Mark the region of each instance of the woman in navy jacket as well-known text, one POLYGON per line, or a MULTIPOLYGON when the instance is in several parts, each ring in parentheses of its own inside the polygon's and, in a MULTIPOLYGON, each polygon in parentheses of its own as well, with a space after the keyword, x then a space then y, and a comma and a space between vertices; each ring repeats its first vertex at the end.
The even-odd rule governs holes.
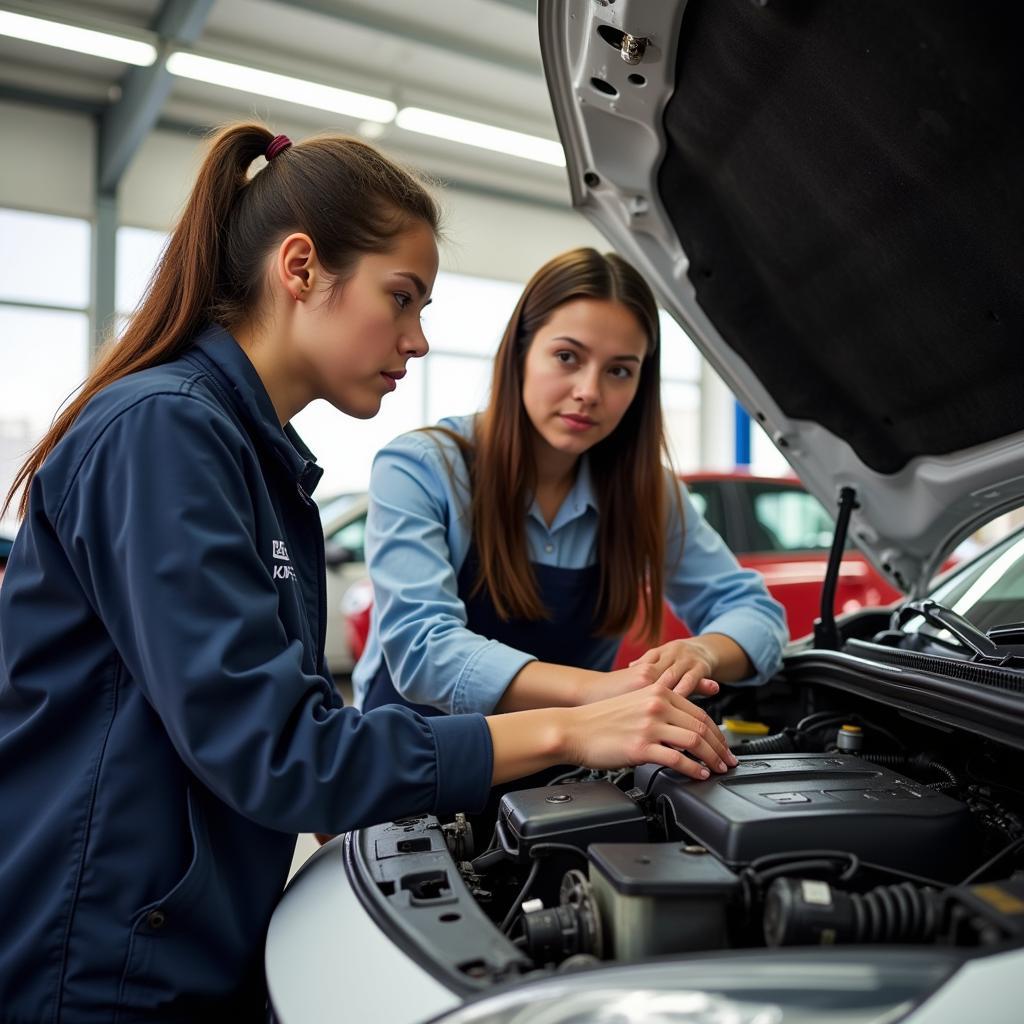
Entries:
POLYGON ((787 634, 783 612, 756 572, 743 570, 671 472, 661 424, 658 310, 650 288, 633 267, 616 255, 580 248, 555 257, 537 271, 523 291, 496 354, 490 399, 482 414, 443 420, 441 426, 402 435, 377 454, 371 478, 366 550, 375 599, 368 646, 354 673, 355 690, 365 710, 400 701, 423 713, 488 713, 591 702, 659 681, 685 695, 714 693, 718 682, 758 684, 775 672, 787 634), (640 615, 651 643, 660 633, 662 595, 695 635, 654 648, 625 670, 610 671, 621 637, 640 615))
POLYGON ((296 146, 258 125, 237 125, 218 134, 142 306, 24 465, 11 494, 24 486, 19 532, 0 594, 0 1009, 5 1022, 257 1019, 265 1003, 260 957, 265 929, 286 875, 297 831, 335 832, 419 811, 473 810, 484 804, 490 785, 566 760, 600 767, 653 760, 694 773, 706 771, 679 751, 688 750, 718 771, 728 753, 720 736, 695 707, 663 687, 585 708, 428 720, 402 707, 365 714, 341 706, 323 660, 325 617, 323 542, 312 492, 321 471, 288 422, 308 402, 321 397, 352 416, 371 417, 402 376, 407 361, 428 351, 418 320, 437 272, 436 205, 418 182, 361 141, 325 136, 296 146), (263 155, 269 163, 249 178, 250 164, 263 155))

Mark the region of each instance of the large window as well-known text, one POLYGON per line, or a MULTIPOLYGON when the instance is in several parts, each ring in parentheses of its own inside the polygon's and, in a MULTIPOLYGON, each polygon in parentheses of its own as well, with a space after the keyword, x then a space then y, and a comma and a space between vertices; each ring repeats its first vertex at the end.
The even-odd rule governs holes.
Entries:
POLYGON ((89 303, 90 229, 88 222, 79 219, 5 209, 0 209, 0 299, 40 305, 86 310, 89 303))
POLYGON ((120 317, 125 317, 135 309, 141 300, 168 238, 164 233, 146 229, 126 226, 117 229, 116 308, 120 317))
POLYGON ((5 496, 20 463, 48 428, 57 410, 80 385, 88 369, 90 225, 84 220, 0 208, 0 493, 5 496))

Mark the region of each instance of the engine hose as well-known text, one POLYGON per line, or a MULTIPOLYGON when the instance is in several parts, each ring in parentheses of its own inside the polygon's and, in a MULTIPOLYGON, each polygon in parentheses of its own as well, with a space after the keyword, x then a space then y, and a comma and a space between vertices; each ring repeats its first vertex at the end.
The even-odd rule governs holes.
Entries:
POLYGON ((751 754, 786 753, 797 751, 797 747, 791 731, 786 729, 782 732, 731 746, 730 748, 734 753, 751 754))
POLYGON ((959 777, 949 768, 925 754, 920 754, 910 757, 904 755, 888 754, 863 754, 859 754, 864 760, 887 767, 902 769, 910 767, 921 768, 928 768, 945 777, 945 781, 928 784, 930 788, 940 790, 960 787, 961 783, 959 777))
POLYGON ((937 929, 939 917, 935 891, 919 889, 908 881, 888 886, 880 886, 864 894, 848 894, 857 919, 857 932, 855 941, 868 942, 914 942, 931 940, 937 929))
POLYGON ((771 885, 765 898, 764 929, 766 943, 770 946, 855 943, 913 943, 929 941, 935 937, 941 924, 940 895, 936 890, 906 882, 877 887, 863 894, 842 892, 819 880, 778 878, 771 885))
POLYGON ((944 765, 935 761, 929 760, 925 763, 931 768, 941 774, 946 776, 946 782, 934 783, 930 784, 930 788, 942 789, 949 788, 960 788, 960 781, 958 777, 954 772, 944 765))

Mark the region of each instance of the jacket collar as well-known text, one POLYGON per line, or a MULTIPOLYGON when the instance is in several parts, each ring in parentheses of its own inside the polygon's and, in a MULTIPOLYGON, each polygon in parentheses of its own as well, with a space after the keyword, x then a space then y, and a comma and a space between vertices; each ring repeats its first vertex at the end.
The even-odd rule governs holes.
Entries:
POLYGON ((213 369, 248 426, 251 436, 278 459, 289 475, 302 487, 306 494, 312 493, 324 472, 291 424, 281 427, 274 408, 262 381, 245 352, 229 332, 218 325, 209 325, 198 337, 193 350, 213 369))

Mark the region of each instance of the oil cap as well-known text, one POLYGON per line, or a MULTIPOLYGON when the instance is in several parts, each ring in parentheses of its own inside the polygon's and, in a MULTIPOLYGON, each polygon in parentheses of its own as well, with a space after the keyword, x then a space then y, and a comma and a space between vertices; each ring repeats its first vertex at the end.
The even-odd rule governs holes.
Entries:
POLYGON ((860 726, 849 724, 843 724, 837 732, 836 741, 836 745, 839 750, 850 753, 860 751, 863 746, 863 732, 860 726))

